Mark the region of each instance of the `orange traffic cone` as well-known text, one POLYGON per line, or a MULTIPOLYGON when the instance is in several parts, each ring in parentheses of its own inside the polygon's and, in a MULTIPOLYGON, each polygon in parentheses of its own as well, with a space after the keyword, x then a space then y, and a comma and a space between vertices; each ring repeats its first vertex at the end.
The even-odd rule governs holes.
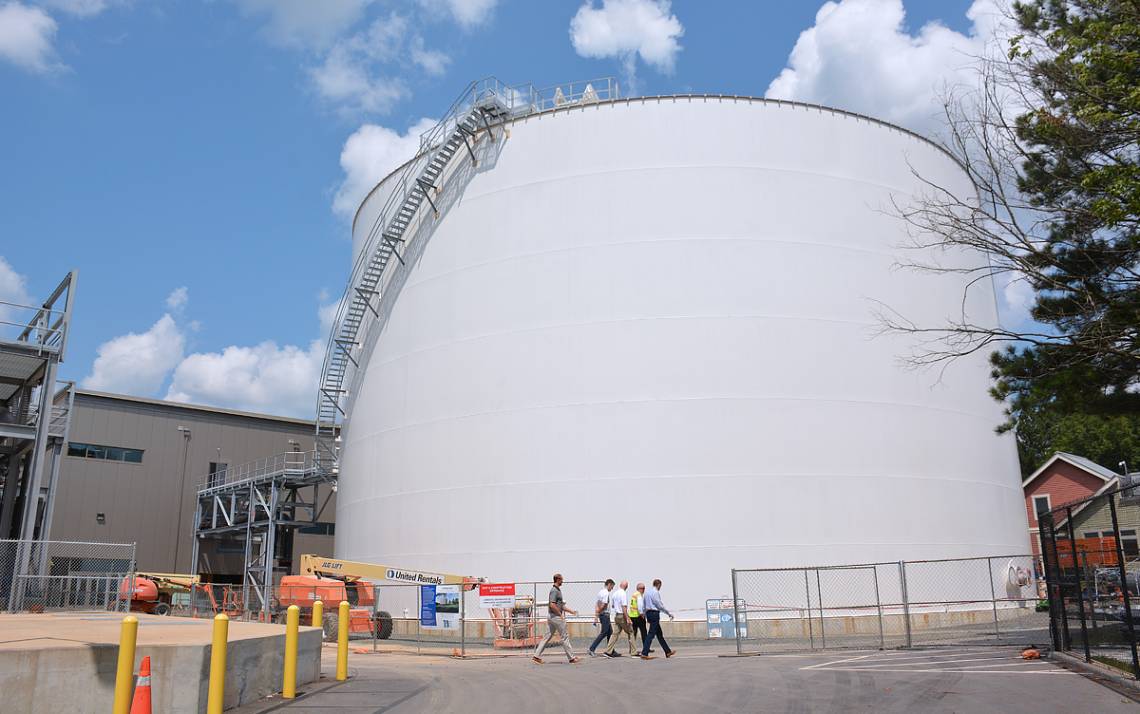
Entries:
POLYGON ((130 710, 130 714, 152 714, 150 672, 150 656, 144 656, 140 665, 139 674, 130 710))

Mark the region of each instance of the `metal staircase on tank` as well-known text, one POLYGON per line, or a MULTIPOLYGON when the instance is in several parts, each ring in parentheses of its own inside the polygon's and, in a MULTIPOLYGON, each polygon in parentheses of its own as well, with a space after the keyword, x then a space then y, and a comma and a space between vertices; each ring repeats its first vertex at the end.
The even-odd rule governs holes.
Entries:
POLYGON ((411 225, 419 218, 425 200, 432 209, 433 218, 438 217, 439 211, 431 193, 439 191, 441 176, 458 152, 465 149, 472 162, 476 162, 475 147, 484 134, 492 136, 492 127, 510 115, 509 96, 495 79, 471 84, 437 125, 421 137, 420 154, 430 153, 429 161, 411 161, 397 180, 396 187, 373 224, 361 255, 368 259, 358 261, 350 286, 342 301, 336 330, 327 349, 318 398, 316 436, 318 466, 335 477, 339 457, 338 436, 338 419, 345 415, 342 403, 347 390, 350 367, 360 367, 352 353, 362 344, 368 316, 379 318, 375 303, 379 296, 381 279, 393 255, 402 265, 403 259, 397 249, 411 225))
POLYGON ((495 130, 509 120, 545 111, 619 99, 620 89, 614 78, 578 82, 537 90, 531 85, 506 86, 494 77, 471 83, 434 127, 422 135, 418 155, 388 181, 395 187, 371 227, 339 307, 334 329, 326 351, 318 395, 316 430, 316 466, 330 481, 338 477, 340 426, 347 415, 346 402, 372 329, 383 326, 384 312, 380 307, 392 257, 405 264, 399 248, 425 221, 440 218, 440 202, 461 191, 466 181, 449 181, 458 175, 458 165, 465 159, 477 165, 477 148, 484 138, 495 140, 495 130), (430 215, 423 210, 425 201, 431 209, 430 215))

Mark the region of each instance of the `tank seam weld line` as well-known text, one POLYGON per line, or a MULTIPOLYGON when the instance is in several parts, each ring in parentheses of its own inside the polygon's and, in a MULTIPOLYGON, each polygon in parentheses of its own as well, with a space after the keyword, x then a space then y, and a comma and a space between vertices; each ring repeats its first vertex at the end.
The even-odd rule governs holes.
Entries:
POLYGON ((733 401, 779 401, 871 405, 885 407, 899 407, 948 413, 975 419, 991 420, 992 416, 977 414, 950 408, 901 402, 890 402, 871 400, 826 398, 821 397, 757 396, 703 396, 699 397, 668 397, 561 403, 515 407, 505 409, 489 410, 420 421, 386 429, 381 429, 363 434, 362 437, 369 437, 409 428, 449 421, 456 421, 475 417, 552 409, 560 409, 569 407, 606 406, 630 404, 646 404, 660 402, 733 401))
POLYGON ((945 476, 919 476, 903 474, 889 474, 859 475, 835 473, 828 474, 790 473, 706 474, 661 474, 617 476, 597 476, 586 479, 570 478, 472 484, 420 489, 368 496, 352 499, 351 503, 390 499, 404 496, 433 494, 442 492, 489 488, 510 488, 574 484, 584 488, 599 482, 638 481, 647 480, 722 479, 811 478, 836 478, 846 480, 872 480, 880 478, 895 480, 911 480, 933 482, 962 483, 987 486, 1004 490, 1015 490, 1015 486, 1008 486, 995 482, 945 476))
POLYGON ((374 365, 378 367, 392 364, 411 356, 433 351, 450 346, 479 341, 491 338, 576 327, 584 327, 594 325, 614 325, 623 323, 686 320, 788 320, 821 322, 868 327, 874 327, 878 323, 827 317, 771 314, 719 314, 644 316, 628 317, 557 323, 490 332, 458 338, 453 340, 426 345, 392 357, 375 362, 368 360, 362 367, 374 365))
POLYGON ((745 242, 768 245, 803 246, 826 248, 848 252, 897 259, 899 256, 892 252, 837 243, 752 236, 703 236, 692 235, 661 238, 648 237, 629 240, 589 243, 538 251, 524 252, 467 264, 459 267, 429 275, 418 280, 406 283, 404 290, 475 268, 502 263, 550 255, 583 251, 595 252, 611 247, 619 247, 704 241, 721 242, 745 242))
MULTIPOLYGON (((517 553, 578 552, 613 552, 613 547, 583 545, 574 547, 500 550, 458 551, 437 551, 414 553, 392 553, 388 551, 376 556, 363 556, 363 559, 381 560, 412 559, 423 556, 429 557, 448 556, 470 556, 474 551, 481 555, 508 555, 517 553)), ((657 546, 643 546, 632 542, 621 544, 621 551, 661 551, 719 549, 726 548, 730 549, 757 548, 766 549, 798 547, 835 548, 835 543, 762 543, 744 544, 736 543, 697 545, 674 543, 657 546)), ((904 545, 924 547, 944 547, 948 545, 957 547, 1002 549, 1009 548, 1009 544, 976 543, 959 541, 951 542, 917 542, 909 541, 904 545)), ((843 546, 868 547, 888 547, 897 548, 902 544, 895 542, 866 542, 844 541, 843 546)), ((818 566, 805 566, 809 571, 818 566)), ((748 571, 746 567, 737 570, 748 571)), ((991 599, 987 598, 984 602, 989 603, 991 599)), ((887 562, 878 565, 887 566, 887 562)), ((765 568, 756 568, 761 571, 765 568)))
POLYGON ((645 166, 607 169, 586 172, 565 174, 544 179, 509 185, 469 195, 465 192, 460 196, 460 202, 474 201, 503 192, 514 191, 527 187, 601 176, 642 172, 651 173, 663 171, 696 170, 722 171, 729 170, 791 174, 805 177, 831 179, 838 182, 858 184, 874 187, 890 193, 904 193, 912 196, 912 191, 892 185, 845 175, 775 166, 762 166, 743 164, 665 164, 645 166))

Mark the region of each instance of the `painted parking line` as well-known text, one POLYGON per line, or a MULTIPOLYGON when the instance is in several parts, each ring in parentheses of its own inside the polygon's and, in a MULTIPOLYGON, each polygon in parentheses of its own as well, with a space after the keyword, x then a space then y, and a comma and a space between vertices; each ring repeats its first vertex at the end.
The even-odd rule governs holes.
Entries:
POLYGON ((941 651, 918 654, 912 652, 892 653, 880 652, 819 663, 799 669, 823 672, 830 671, 884 673, 952 673, 975 674, 1074 674, 1069 671, 1040 660, 1024 660, 1017 654, 996 652, 992 649, 978 651, 958 652, 941 651))
POLYGON ((939 667, 932 670, 871 670, 867 667, 835 667, 822 669, 815 672, 886 672, 896 674, 941 674, 945 672, 959 672, 963 674, 1074 674, 1081 675, 1074 672, 1070 672, 1057 667, 1041 668, 1041 670, 1019 670, 1015 671, 1005 670, 997 670, 993 667, 983 670, 956 670, 950 667, 939 667))

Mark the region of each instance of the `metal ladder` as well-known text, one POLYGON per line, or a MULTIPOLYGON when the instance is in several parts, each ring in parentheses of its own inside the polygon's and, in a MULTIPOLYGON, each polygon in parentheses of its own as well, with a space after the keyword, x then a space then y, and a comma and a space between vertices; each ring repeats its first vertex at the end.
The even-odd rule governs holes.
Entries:
POLYGON ((366 343, 370 327, 380 318, 377 307, 381 293, 381 281, 393 256, 403 265, 404 261, 397 249, 427 201, 436 219, 440 214, 433 193, 438 197, 444 172, 455 157, 465 148, 472 162, 476 162, 475 147, 483 136, 492 136, 493 127, 511 116, 511 92, 495 79, 472 82, 437 125, 422 136, 417 158, 408 163, 398 177, 393 177, 396 187, 371 227, 338 312, 337 320, 326 353, 318 395, 316 429, 316 466, 330 478, 335 478, 339 470, 339 421, 347 415, 342 404, 348 390, 351 370, 361 367, 353 353, 366 343))

